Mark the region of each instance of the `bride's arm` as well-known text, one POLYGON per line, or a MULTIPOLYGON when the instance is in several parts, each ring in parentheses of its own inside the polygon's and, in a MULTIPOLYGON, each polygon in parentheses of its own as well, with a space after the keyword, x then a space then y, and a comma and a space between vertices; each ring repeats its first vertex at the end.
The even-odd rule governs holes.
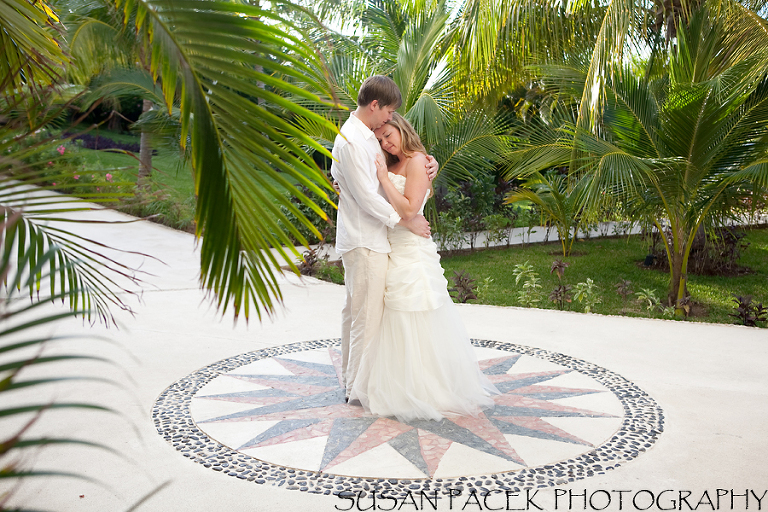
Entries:
POLYGON ((423 201, 429 187, 429 180, 426 169, 427 157, 420 153, 416 153, 408 162, 405 169, 406 182, 405 187, 405 194, 401 194, 390 181, 383 157, 377 157, 376 163, 377 167, 377 175, 389 202, 401 217, 406 220, 410 220, 418 214, 422 206, 423 201))

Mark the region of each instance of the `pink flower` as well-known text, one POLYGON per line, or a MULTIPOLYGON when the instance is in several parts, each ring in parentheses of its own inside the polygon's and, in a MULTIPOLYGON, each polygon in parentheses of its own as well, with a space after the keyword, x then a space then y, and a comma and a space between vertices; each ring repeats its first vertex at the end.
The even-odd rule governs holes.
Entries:
POLYGON ((112 182, 113 177, 112 174, 108 173, 105 176, 105 177, 108 182, 112 182))
POLYGON ((52 186, 56 186, 56 183, 54 182, 52 182, 52 186))
POLYGON ((73 178, 76 180, 78 180, 80 176, 76 174, 72 176, 74 177, 73 178))
POLYGON ((53 162, 51 161, 50 161, 46 164, 49 166, 53 166, 53 162))
POLYGON ((100 187, 96 187, 96 190, 99 191, 100 191, 100 187))
POLYGON ((57 148, 58 153, 59 151, 60 155, 62 155, 64 154, 66 150, 65 146, 61 145, 57 148))

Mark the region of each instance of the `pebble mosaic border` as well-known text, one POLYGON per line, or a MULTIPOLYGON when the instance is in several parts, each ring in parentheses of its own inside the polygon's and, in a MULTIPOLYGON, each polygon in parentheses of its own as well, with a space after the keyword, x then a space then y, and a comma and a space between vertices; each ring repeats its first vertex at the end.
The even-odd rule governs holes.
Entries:
POLYGON ((609 471, 633 459, 651 447, 663 431, 664 417, 662 409, 647 393, 623 377, 602 367, 559 353, 515 344, 484 340, 471 340, 474 346, 524 354, 552 362, 589 376, 609 389, 622 402, 625 417, 621 427, 608 441, 589 452, 565 461, 502 473, 439 479, 399 479, 351 477, 286 467, 257 459, 220 444, 198 428, 190 413, 191 400, 200 389, 218 376, 255 361, 291 353, 326 348, 340 343, 340 339, 326 339, 289 344, 243 354, 211 364, 174 383, 158 397, 152 411, 152 417, 159 434, 186 457, 209 468, 246 481, 317 494, 360 493, 364 496, 371 492, 385 492, 389 496, 407 497, 409 493, 425 492, 447 494, 449 490, 483 493, 540 488, 566 484, 609 471))

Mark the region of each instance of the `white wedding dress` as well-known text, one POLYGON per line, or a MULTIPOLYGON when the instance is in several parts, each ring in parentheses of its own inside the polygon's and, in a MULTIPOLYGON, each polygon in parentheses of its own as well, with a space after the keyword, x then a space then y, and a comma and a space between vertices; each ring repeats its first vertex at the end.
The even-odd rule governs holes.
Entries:
MULTIPOLYGON (((393 416, 402 421, 421 419, 441 420, 446 414, 477 416, 482 409, 493 407, 494 403, 490 395, 500 393, 480 370, 466 330, 450 297, 436 245, 431 238, 420 237, 401 227, 387 230, 391 247, 386 278, 385 303, 380 336, 371 342, 361 359, 360 367, 349 400, 358 399, 368 413, 379 416, 393 416)), ((390 173, 390 180, 402 194, 405 186, 405 177, 390 173)))

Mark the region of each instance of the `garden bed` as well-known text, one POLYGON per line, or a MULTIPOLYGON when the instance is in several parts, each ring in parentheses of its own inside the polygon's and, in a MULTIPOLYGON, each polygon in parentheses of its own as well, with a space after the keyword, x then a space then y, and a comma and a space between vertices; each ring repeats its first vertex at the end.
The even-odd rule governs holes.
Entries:
MULTIPOLYGON (((592 312, 605 314, 665 318, 663 311, 638 302, 636 293, 651 292, 662 302, 666 295, 669 279, 669 272, 643 266, 647 249, 640 237, 634 235, 628 237, 596 238, 578 241, 574 247, 579 256, 564 257, 551 254, 553 242, 490 250, 477 250, 473 253, 446 256, 441 260, 449 282, 456 273, 466 272, 474 279, 479 299, 469 301, 474 303, 503 306, 522 306, 519 296, 523 282, 516 283, 513 271, 516 265, 528 262, 538 274, 541 285, 541 298, 536 307, 555 310, 557 305, 548 299, 549 294, 559 283, 555 274, 550 272, 553 260, 560 259, 569 264, 563 274, 563 284, 572 287, 588 278, 593 281, 601 301, 593 307, 592 312), (625 299, 615 291, 620 280, 629 280, 631 292, 625 299)), ((692 297, 690 320, 722 323, 736 323, 736 318, 729 316, 735 312, 734 295, 754 297, 755 302, 768 303, 768 228, 747 229, 747 239, 751 244, 738 261, 740 272, 732 276, 689 275, 689 290, 692 297)), ((574 300, 565 304, 565 310, 584 311, 583 303, 574 300)))

